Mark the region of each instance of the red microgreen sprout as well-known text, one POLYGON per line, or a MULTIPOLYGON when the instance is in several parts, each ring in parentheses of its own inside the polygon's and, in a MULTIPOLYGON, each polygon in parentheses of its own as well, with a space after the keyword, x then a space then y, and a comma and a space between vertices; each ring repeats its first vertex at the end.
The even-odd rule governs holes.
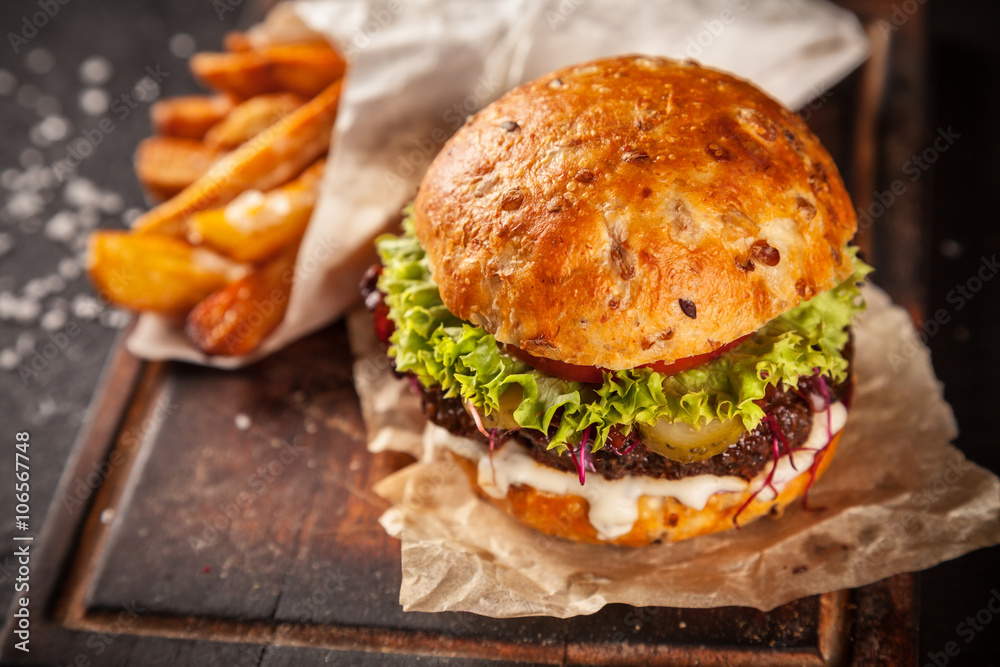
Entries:
POLYGON ((828 387, 824 378, 819 374, 820 368, 814 368, 815 378, 815 384, 819 386, 819 391, 826 403, 827 430, 828 434, 826 445, 817 450, 812 463, 808 471, 810 476, 803 495, 802 505, 804 510, 811 511, 818 511, 824 508, 819 508, 811 509, 808 505, 808 495, 815 481, 819 466, 822 462, 833 438, 832 427, 832 419, 830 407, 832 402, 828 387))
POLYGON ((478 431, 488 439, 489 451, 489 459, 492 473, 495 481, 495 469, 493 466, 493 453, 495 448, 497 428, 494 428, 487 431, 484 426, 480 416, 477 410, 471 401, 467 401, 466 405, 476 425, 478 431))
POLYGON ((578 451, 579 461, 574 458, 574 462, 578 472, 581 486, 585 484, 586 472, 588 468, 595 473, 596 471, 589 455, 589 451, 587 446, 590 436, 591 426, 588 426, 584 431, 578 451))
POLYGON ((631 445, 623 451, 621 453, 623 456, 628 454, 640 444, 640 441, 636 438, 631 445))
POLYGON ((614 437, 610 437, 605 441, 605 446, 613 452, 619 457, 625 455, 637 446, 640 442, 635 438, 631 432, 627 435, 623 436, 621 445, 630 444, 624 451, 618 446, 616 446, 614 437))
POLYGON ((813 386, 818 390, 824 404, 820 407, 811 391, 807 398, 816 413, 824 409, 826 413, 827 441, 823 447, 816 449, 804 447, 798 447, 793 450, 789 448, 786 438, 778 422, 772 415, 768 415, 765 419, 769 426, 772 434, 772 443, 774 459, 771 470, 762 485, 748 498, 738 510, 733 519, 734 525, 739 529, 738 517, 756 498, 762 490, 769 487, 778 495, 778 491, 772 484, 779 454, 778 443, 779 439, 784 446, 793 469, 797 471, 795 467, 793 453, 802 450, 808 450, 816 452, 808 470, 809 478, 802 499, 802 508, 807 511, 819 511, 824 508, 809 508, 808 503, 808 494, 816 480, 818 470, 827 452, 833 438, 832 425, 832 413, 830 409, 832 400, 826 380, 820 374, 819 367, 813 369, 814 373, 813 386))
POLYGON ((476 408, 471 401, 467 401, 466 405, 474 421, 478 431, 485 437, 489 439, 490 435, 484 427, 480 416, 476 408))
POLYGON ((773 479, 777 469, 778 459, 780 458, 779 439, 777 434, 780 430, 776 420, 769 417, 768 423, 775 425, 771 429, 771 435, 773 455, 772 467, 762 485, 750 495, 737 511, 733 518, 734 526, 738 529, 741 527, 737 520, 742 513, 757 497, 765 488, 769 488, 778 496, 779 492, 773 484, 773 479))
POLYGON ((772 432, 772 437, 777 436, 784 448, 786 453, 789 457, 789 461, 793 470, 798 471, 792 455, 792 451, 788 443, 785 435, 776 418, 772 415, 767 415, 766 420, 772 432))
POLYGON ((581 486, 585 477, 585 471, 581 468, 580 463, 578 459, 577 452, 570 450, 564 450, 564 452, 569 451, 571 461, 578 476, 581 480, 581 486))

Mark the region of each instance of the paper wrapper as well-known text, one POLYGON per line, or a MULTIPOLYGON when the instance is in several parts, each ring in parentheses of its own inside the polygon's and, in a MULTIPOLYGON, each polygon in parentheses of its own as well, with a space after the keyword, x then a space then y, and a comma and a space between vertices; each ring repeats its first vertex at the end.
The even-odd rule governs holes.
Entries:
POLYGON ((920 570, 979 548, 1000 543, 1000 479, 969 461, 950 442, 957 434, 956 423, 931 366, 929 352, 918 340, 907 313, 875 287, 864 288, 868 307, 854 326, 856 395, 835 459, 809 495, 810 512, 793 503, 780 518, 765 518, 734 531, 637 549, 572 543, 542 535, 522 526, 474 494, 457 464, 420 447, 425 422, 419 414, 419 400, 405 381, 394 378, 371 333, 371 323, 364 313, 352 318, 351 336, 357 355, 355 376, 373 450, 394 444, 422 459, 377 483, 374 491, 394 504, 380 519, 387 532, 401 540, 402 578, 400 601, 406 611, 468 611, 495 617, 542 615, 562 617, 594 613, 608 603, 681 607, 746 606, 766 610, 805 596, 863 585, 900 573, 920 570))
POLYGON ((245 357, 207 357, 186 339, 178 323, 153 314, 143 314, 127 345, 134 354, 149 359, 175 359, 227 368, 239 367, 271 353, 341 316, 358 298, 357 285, 366 266, 373 260, 372 238, 396 221, 402 208, 413 196, 423 172, 446 139, 464 122, 464 118, 513 87, 565 65, 631 52, 693 59, 751 80, 791 108, 799 108, 856 67, 868 53, 868 41, 854 15, 818 0, 674 0, 668 4, 643 0, 497 0, 486 5, 459 0, 382 1, 342 0, 281 4, 250 36, 254 42, 295 41, 315 30, 328 38, 348 57, 349 67, 319 199, 299 254, 286 318, 256 352, 245 357))

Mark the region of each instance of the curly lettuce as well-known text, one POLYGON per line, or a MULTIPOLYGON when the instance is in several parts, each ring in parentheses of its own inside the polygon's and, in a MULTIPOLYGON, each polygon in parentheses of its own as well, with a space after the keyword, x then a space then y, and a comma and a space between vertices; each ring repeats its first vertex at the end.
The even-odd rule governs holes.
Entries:
POLYGON ((488 415, 499 408, 501 395, 517 384, 523 396, 512 417, 520 426, 550 434, 550 447, 559 449, 578 444, 586 427, 596 428, 592 451, 602 448, 612 427, 619 425, 628 433, 635 424, 652 424, 661 419, 699 426, 713 419, 739 418, 748 430, 755 428, 766 415, 755 402, 764 397, 769 384, 796 388, 799 379, 818 372, 838 383, 846 378, 848 363, 842 352, 850 336, 846 329, 855 314, 864 308, 858 285, 872 269, 852 255, 856 271, 848 280, 769 322, 740 345, 702 366, 669 376, 644 368, 606 372, 601 386, 563 380, 546 374, 505 353, 488 331, 455 317, 442 302, 437 285, 432 280, 426 255, 414 236, 412 222, 406 218, 402 236, 384 235, 375 242, 384 267, 379 283, 395 326, 388 350, 399 372, 412 373, 425 387, 440 387, 447 397, 457 397, 488 415))

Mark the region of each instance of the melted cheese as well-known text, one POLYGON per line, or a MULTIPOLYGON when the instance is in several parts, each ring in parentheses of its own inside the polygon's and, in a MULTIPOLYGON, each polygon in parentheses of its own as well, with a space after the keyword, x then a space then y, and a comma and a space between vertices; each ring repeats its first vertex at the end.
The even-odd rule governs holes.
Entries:
MULTIPOLYGON (((675 480, 665 480, 639 475, 611 481, 597 474, 588 475, 585 484, 581 486, 577 474, 539 464, 526 448, 516 441, 509 440, 494 453, 491 461, 486 447, 474 441, 452 435, 444 429, 431 424, 425 434, 425 454, 429 455, 435 447, 444 447, 463 457, 477 462, 478 484, 486 494, 498 499, 505 497, 512 485, 527 485, 537 490, 557 495, 574 495, 587 499, 589 506, 589 519, 601 539, 614 539, 630 532, 638 518, 638 500, 642 495, 660 499, 670 497, 695 510, 704 509, 710 497, 717 493, 755 491, 763 487, 771 470, 769 465, 750 482, 734 476, 699 475, 675 480)), ((787 455, 780 457, 772 479, 772 486, 779 492, 793 479, 807 470, 814 460, 816 452, 827 444, 826 412, 815 414, 809 436, 803 446, 793 453, 794 460, 787 455)), ((847 411, 841 403, 834 403, 830 409, 830 431, 836 434, 846 424, 847 411)), ((767 501, 776 498, 775 490, 769 487, 762 490, 757 498, 767 501)))

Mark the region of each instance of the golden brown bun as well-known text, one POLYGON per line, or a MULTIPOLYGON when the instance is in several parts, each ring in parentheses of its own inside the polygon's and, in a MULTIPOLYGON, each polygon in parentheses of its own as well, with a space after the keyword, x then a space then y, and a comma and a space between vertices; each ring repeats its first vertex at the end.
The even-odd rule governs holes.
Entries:
POLYGON ((856 216, 835 164, 803 121, 745 81, 689 63, 634 56, 615 58, 560 70, 512 91, 477 114, 447 143, 430 167, 415 201, 415 227, 446 305, 454 313, 535 355, 576 364, 618 369, 705 353, 752 331, 811 296, 848 278, 853 268, 844 248, 856 230, 856 216), (781 255, 775 267, 765 265, 776 256, 762 241, 781 255))
MULTIPOLYGON (((583 497, 554 495, 525 485, 511 486, 506 496, 500 500, 481 492, 477 483, 477 468, 474 462, 452 454, 453 458, 464 468, 478 494, 520 522, 545 534, 579 542, 614 544, 631 547, 639 547, 658 542, 674 542, 734 528, 733 518, 752 493, 748 491, 743 493, 717 493, 711 497, 703 510, 695 510, 672 498, 660 499, 642 496, 638 500, 639 518, 629 533, 610 541, 600 539, 588 518, 589 504, 583 497)), ((777 497, 768 501, 756 499, 739 515, 739 525, 743 526, 770 512, 780 515, 787 506, 802 496, 809 484, 810 474, 806 469, 787 484, 777 497)), ((833 459, 842 431, 834 435, 816 468, 816 480, 824 473, 833 459)))

